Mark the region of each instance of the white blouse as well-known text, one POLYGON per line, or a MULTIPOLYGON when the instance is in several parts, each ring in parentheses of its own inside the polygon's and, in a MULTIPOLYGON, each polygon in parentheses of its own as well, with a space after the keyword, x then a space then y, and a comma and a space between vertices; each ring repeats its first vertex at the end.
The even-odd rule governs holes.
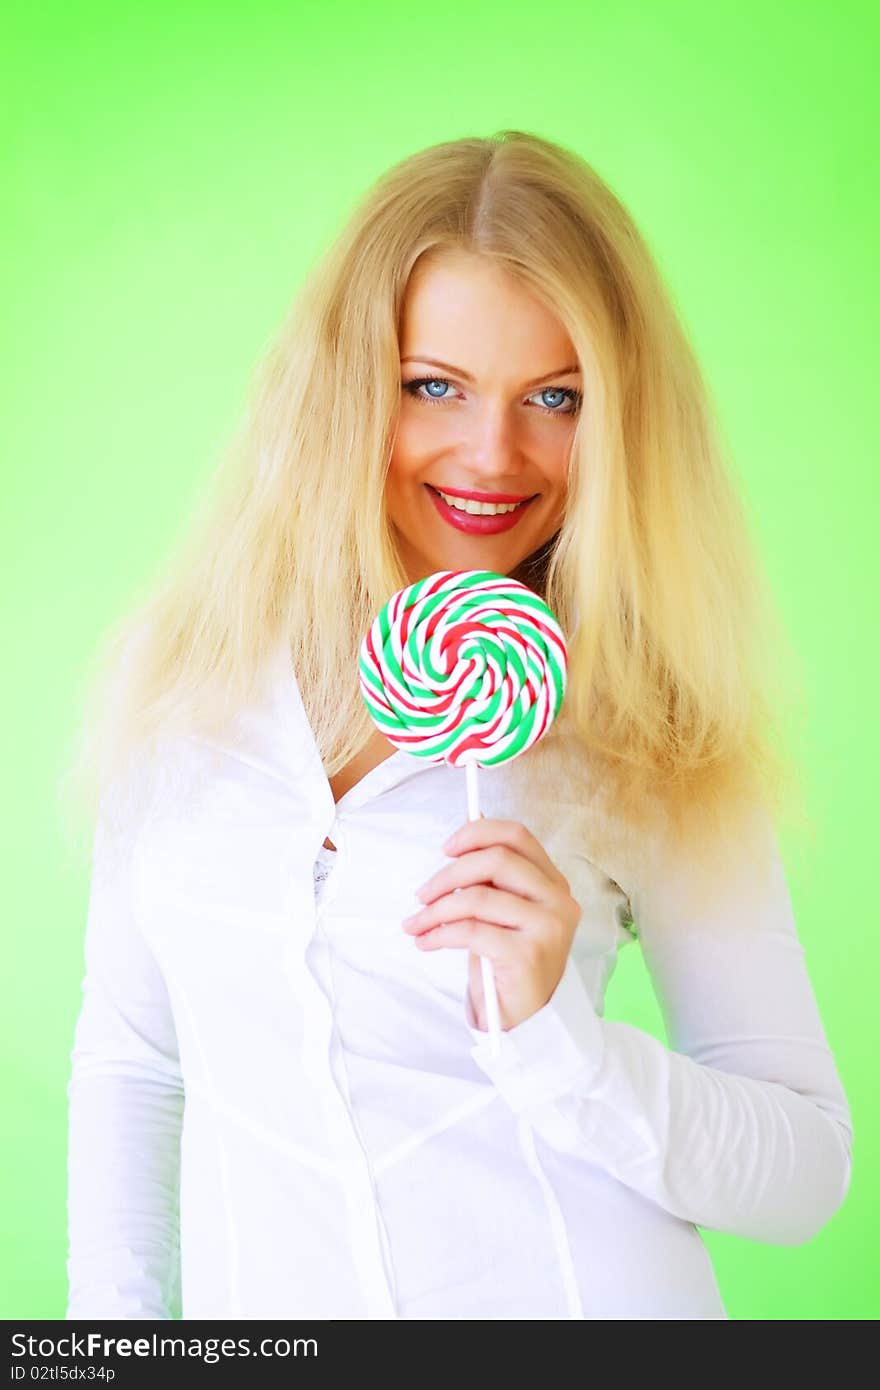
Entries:
POLYGON ((467 950, 421 951, 399 923, 420 906, 414 891, 445 862, 439 846, 467 819, 465 772, 397 751, 334 803, 285 647, 273 662, 270 695, 242 713, 224 744, 181 736, 165 741, 158 782, 111 842, 109 801, 97 826, 85 941, 83 995, 71 1055, 68 1152, 68 1319, 465 1319, 728 1318, 699 1227, 781 1245, 808 1242, 838 1211, 850 1186, 852 1131, 848 1102, 819 1016, 776 843, 763 874, 734 855, 708 911, 689 911, 686 867, 647 849, 600 864, 584 834, 586 806, 567 781, 563 747, 552 797, 516 792, 507 764, 479 772, 481 812, 528 825, 568 880, 583 911, 563 975, 548 1004, 502 1036, 502 1055, 493 1057, 467 1003, 467 950), (631 1024, 602 1019, 603 999, 619 950, 638 939, 663 1013, 669 1046, 631 1024))

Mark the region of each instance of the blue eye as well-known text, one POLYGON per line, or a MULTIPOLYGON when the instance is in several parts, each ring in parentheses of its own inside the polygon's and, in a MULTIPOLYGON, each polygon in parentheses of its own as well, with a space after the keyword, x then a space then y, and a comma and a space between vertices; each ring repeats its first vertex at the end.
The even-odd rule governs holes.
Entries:
POLYGON ((407 383, 406 390, 413 395, 415 399, 423 400, 439 400, 446 399, 446 395, 440 396, 437 395, 425 397, 420 394, 419 388, 423 386, 429 387, 436 386, 443 386, 448 388, 452 384, 444 379, 436 378, 423 378, 407 383))
POLYGON ((582 399, 582 393, 572 388, 547 387, 540 390, 537 394, 544 397, 554 396, 563 401, 571 402, 571 408, 567 410, 560 410, 552 406, 538 406, 537 408, 553 414, 575 414, 579 410, 582 399))
MULTIPOLYGON (((582 393, 572 388, 546 387, 535 395, 555 397, 559 400, 567 400, 571 402, 571 409, 562 410, 553 405, 540 405, 535 408, 549 414, 562 415, 576 414, 582 402, 582 393)), ((452 398, 446 391, 441 395, 434 394, 426 395, 421 394, 421 387, 441 386, 447 388, 453 384, 445 378, 430 377, 416 379, 404 384, 404 389, 416 400, 429 404, 439 403, 452 398)))
MULTIPOLYGON (((563 402, 569 396, 573 396, 574 392, 567 392, 562 388, 551 388, 543 388, 538 394, 545 397, 550 396, 555 396, 563 402)), ((553 407, 542 406, 541 409, 548 409, 553 413, 560 413, 553 409, 553 407)))

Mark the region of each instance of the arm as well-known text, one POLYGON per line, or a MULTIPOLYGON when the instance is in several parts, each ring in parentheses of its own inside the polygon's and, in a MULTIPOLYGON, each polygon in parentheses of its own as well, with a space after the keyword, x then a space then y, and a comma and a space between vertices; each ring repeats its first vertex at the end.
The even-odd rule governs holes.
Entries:
POLYGON ((758 869, 744 850, 730 855, 730 871, 701 915, 688 910, 687 867, 663 861, 630 896, 648 971, 665 1021, 669 1048, 641 1029, 598 1016, 572 956, 548 1004, 502 1036, 502 1056, 494 1059, 468 1005, 465 1011, 475 1059, 515 1112, 525 1114, 546 1143, 606 1169, 617 1179, 687 1222, 759 1241, 796 1246, 813 1238, 844 1202, 851 1176, 852 1128, 847 1099, 826 1038, 797 932, 783 868, 769 819, 762 828, 767 856, 758 869))
POLYGON ((85 941, 86 973, 82 983, 83 999, 76 1024, 69 1085, 68 1174, 68 1319, 105 1318, 169 1319, 175 1316, 179 1294, 179 1244, 178 1201, 180 1134, 185 1099, 173 1018, 162 975, 135 922, 129 893, 131 844, 109 845, 105 822, 99 817, 93 850, 92 875, 85 941))

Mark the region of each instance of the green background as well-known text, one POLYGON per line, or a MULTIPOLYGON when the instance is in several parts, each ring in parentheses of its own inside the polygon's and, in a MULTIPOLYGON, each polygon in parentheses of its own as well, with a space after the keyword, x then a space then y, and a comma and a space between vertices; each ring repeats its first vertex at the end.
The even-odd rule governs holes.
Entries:
MULTIPOLYGON (((876 996, 880 966, 868 871, 875 861, 877 508, 876 367, 877 6, 869 4, 560 3, 552 7, 474 0, 424 7, 401 3, 43 3, 8 6, 3 21, 2 401, 5 809, 5 999, 3 1031, 3 1318, 62 1318, 66 1299, 66 1088, 81 974, 88 868, 67 850, 57 821, 56 784, 76 715, 83 672, 100 633, 127 606, 182 527, 243 402, 248 373, 306 271, 368 184, 395 160, 435 142, 517 126, 570 146, 589 160, 629 207, 657 257, 697 349, 734 450, 747 503, 809 683, 809 716, 798 735, 819 833, 814 844, 782 842, 798 925, 824 1021, 852 1105, 856 1136, 854 1180, 844 1207, 812 1243, 791 1249, 705 1233, 731 1318, 876 1318, 878 1311, 876 996)), ((628 948, 610 985, 607 1012, 665 1037, 638 948, 628 948)))

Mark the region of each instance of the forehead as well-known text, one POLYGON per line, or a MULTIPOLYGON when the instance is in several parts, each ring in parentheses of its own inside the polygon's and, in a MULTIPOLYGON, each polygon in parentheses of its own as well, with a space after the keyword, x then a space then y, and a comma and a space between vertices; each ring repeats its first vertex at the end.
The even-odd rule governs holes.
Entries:
POLYGON ((536 351, 552 350, 573 353, 573 345, 561 321, 549 306, 496 260, 465 253, 448 253, 419 262, 411 275, 404 298, 401 320, 401 354, 421 352, 439 356, 464 348, 477 339, 493 339, 505 344, 509 353, 520 353, 531 359, 536 351))

